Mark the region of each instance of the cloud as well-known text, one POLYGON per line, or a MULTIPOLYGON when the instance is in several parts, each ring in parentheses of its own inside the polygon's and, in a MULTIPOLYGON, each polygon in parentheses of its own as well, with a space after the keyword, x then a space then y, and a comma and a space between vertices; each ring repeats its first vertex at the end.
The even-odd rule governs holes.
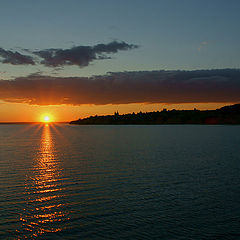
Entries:
POLYGON ((198 48, 198 51, 202 51, 200 50, 209 44, 208 43, 207 41, 202 41, 204 42, 201 42, 198 48))
POLYGON ((48 67, 61 67, 69 65, 76 65, 80 67, 85 67, 89 65, 89 63, 95 60, 110 59, 112 58, 106 55, 116 53, 119 51, 128 50, 134 49, 139 47, 138 45, 130 44, 123 42, 113 41, 107 44, 98 44, 94 46, 77 46, 67 49, 54 48, 41 50, 37 51, 32 51, 29 49, 22 49, 22 50, 38 57, 40 59, 32 58, 34 56, 24 55, 16 51, 15 52, 1 48, 0 49, 0 58, 1 56, 0 62, 7 64, 18 65, 26 65, 28 64, 33 65, 38 64, 42 64, 48 67))
POLYGON ((116 53, 121 50, 128 50, 138 48, 138 45, 128 44, 124 42, 113 41, 107 44, 98 44, 94 46, 79 46, 73 47, 69 49, 48 49, 32 52, 42 58, 41 64, 50 67, 57 67, 67 65, 76 65, 80 67, 84 67, 89 65, 89 63, 95 60, 106 59, 112 58, 106 55, 107 54, 116 53))
POLYGON ((35 62, 34 62, 32 57, 30 56, 24 55, 16 51, 14 52, 9 50, 5 50, 2 48, 0 48, 0 56, 2 59, 1 58, 0 62, 14 65, 25 65, 29 64, 31 65, 35 65, 35 62))
POLYGON ((206 70, 184 71, 151 71, 129 72, 120 72, 110 73, 106 75, 91 77, 59 77, 43 76, 38 74, 17 78, 13 80, 0 80, 0 100, 11 102, 16 102, 41 105, 47 105, 70 104, 74 105, 89 104, 94 104, 98 105, 111 104, 144 103, 193 103, 216 102, 240 102, 240 70, 230 69, 221 69, 219 70, 206 70))

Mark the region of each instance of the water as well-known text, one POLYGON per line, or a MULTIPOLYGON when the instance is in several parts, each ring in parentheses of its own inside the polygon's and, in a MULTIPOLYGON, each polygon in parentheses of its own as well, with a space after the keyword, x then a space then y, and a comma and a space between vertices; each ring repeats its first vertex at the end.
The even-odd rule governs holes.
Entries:
POLYGON ((0 125, 0 239, 240 239, 240 192, 239 188, 240 180, 240 126, 205 126, 195 125, 143 126, 84 126, 62 125, 0 125))

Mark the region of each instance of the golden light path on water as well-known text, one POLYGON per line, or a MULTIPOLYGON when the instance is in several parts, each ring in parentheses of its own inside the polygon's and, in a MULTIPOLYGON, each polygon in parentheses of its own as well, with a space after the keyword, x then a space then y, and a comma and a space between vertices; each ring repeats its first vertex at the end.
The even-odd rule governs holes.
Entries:
POLYGON ((22 222, 22 228, 21 233, 26 239, 36 238, 46 233, 52 233, 62 231, 61 222, 68 220, 65 204, 63 200, 64 197, 62 183, 62 173, 56 153, 52 136, 52 128, 51 124, 45 124, 39 129, 42 131, 40 144, 32 170, 27 177, 26 186, 25 186, 27 198, 26 201, 26 207, 20 219, 22 222))

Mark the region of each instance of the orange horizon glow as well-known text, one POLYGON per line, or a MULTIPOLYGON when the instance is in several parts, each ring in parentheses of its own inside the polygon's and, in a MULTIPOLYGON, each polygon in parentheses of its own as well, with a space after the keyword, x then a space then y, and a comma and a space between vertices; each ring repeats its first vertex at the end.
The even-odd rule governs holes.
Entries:
POLYGON ((231 105, 231 103, 200 103, 178 104, 124 104, 120 104, 116 105, 112 104, 102 105, 83 105, 79 106, 69 105, 51 105, 45 106, 31 105, 20 103, 7 103, 0 100, 0 122, 30 122, 41 123, 64 122, 70 122, 70 121, 95 115, 104 115, 113 114, 117 111, 121 114, 136 112, 143 112, 160 111, 164 108, 169 110, 174 109, 179 110, 183 109, 186 110, 190 110, 196 108, 200 110, 213 110, 222 107, 226 105, 231 105), (45 115, 49 117, 50 121, 46 122, 44 119, 45 115))

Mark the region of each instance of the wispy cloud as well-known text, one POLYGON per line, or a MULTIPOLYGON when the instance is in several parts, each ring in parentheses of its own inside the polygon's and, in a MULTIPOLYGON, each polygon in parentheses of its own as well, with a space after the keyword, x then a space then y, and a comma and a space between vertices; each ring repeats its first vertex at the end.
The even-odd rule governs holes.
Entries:
POLYGON ((204 42, 201 42, 198 48, 198 51, 202 51, 200 50, 209 44, 207 41, 202 41, 204 42))
POLYGON ((12 80, 0 80, 0 99, 9 102, 18 102, 31 104, 44 105, 73 104, 71 105, 92 104, 100 105, 107 104, 147 103, 181 103, 226 102, 240 102, 240 70, 230 69, 222 69, 218 70, 175 71, 154 71, 132 72, 118 72, 105 75, 87 78, 81 77, 58 77, 44 76, 37 74, 19 78, 12 80))

